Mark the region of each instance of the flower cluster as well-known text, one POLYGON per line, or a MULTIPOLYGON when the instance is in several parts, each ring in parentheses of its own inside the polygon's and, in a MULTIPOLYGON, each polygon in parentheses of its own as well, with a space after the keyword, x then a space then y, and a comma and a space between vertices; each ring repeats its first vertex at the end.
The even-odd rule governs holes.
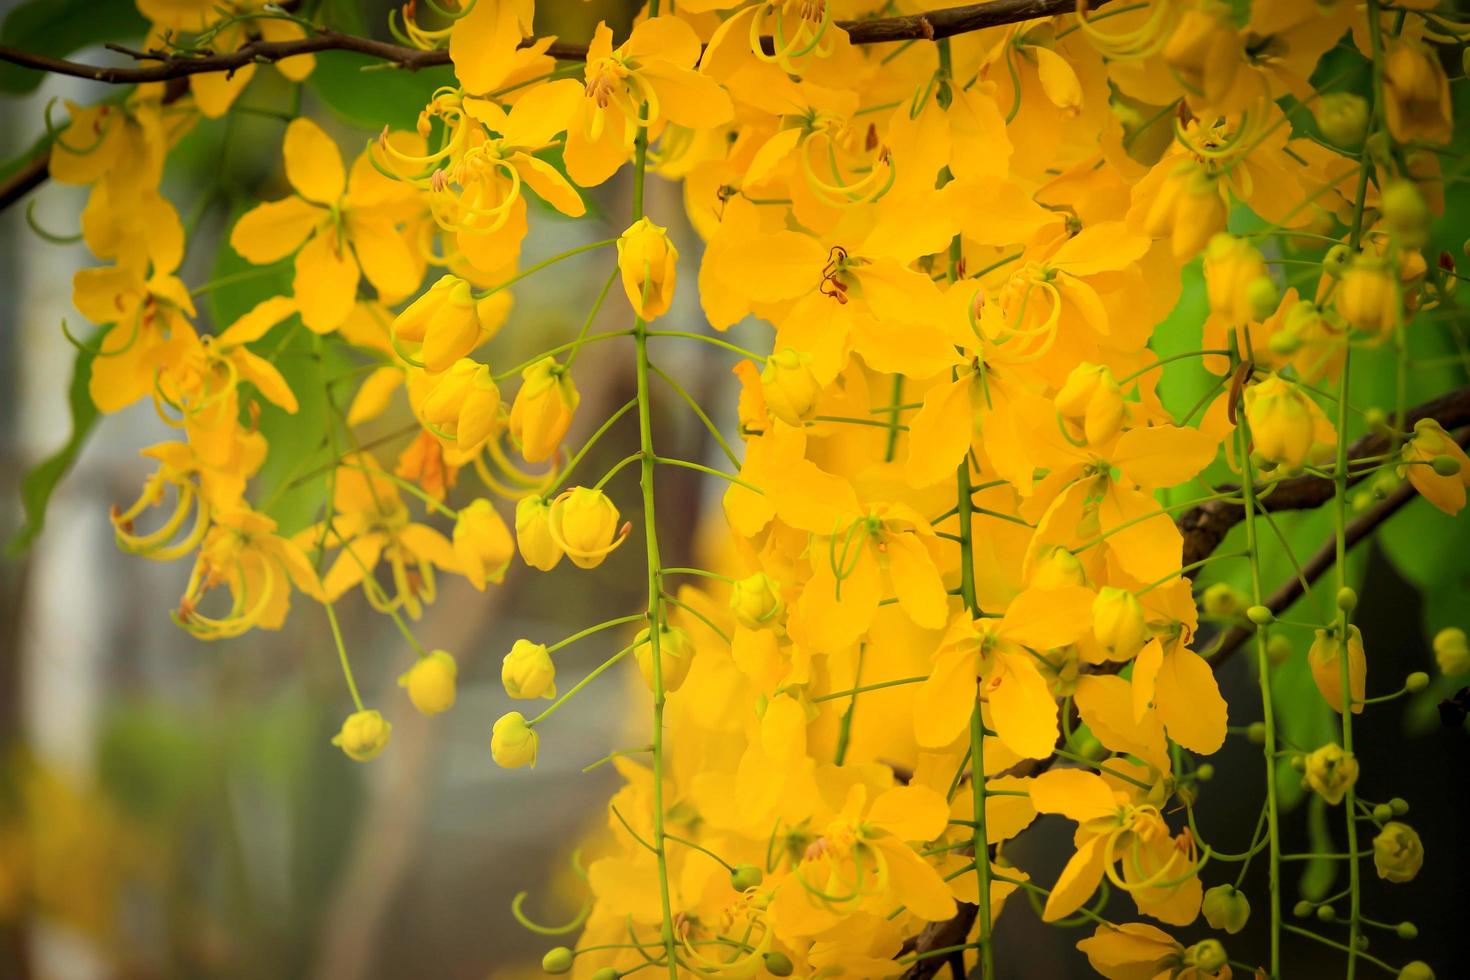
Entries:
MULTIPOLYGON (((1032 901, 1046 922, 1097 926, 1078 947, 1102 976, 1231 976, 1222 939, 1185 946, 1162 929, 1104 912, 1239 933, 1252 910, 1239 886, 1254 855, 1271 864, 1269 976, 1279 976, 1283 931, 1276 759, 1293 757, 1308 788, 1342 811, 1351 873, 1344 951, 1364 960, 1358 861, 1393 883, 1413 879, 1425 857, 1402 800, 1373 806, 1359 797, 1352 717, 1375 700, 1346 564, 1347 514, 1409 488, 1451 516, 1463 508, 1470 476, 1462 432, 1407 414, 1408 341, 1452 301, 1453 260, 1428 254, 1447 183, 1438 152, 1454 138, 1448 79, 1437 51, 1465 34, 1425 3, 1255 2, 1247 15, 1217 0, 1152 0, 941 37, 872 43, 865 0, 650 3, 623 42, 599 24, 581 63, 557 64, 548 38, 532 39, 532 0, 475 0, 394 21, 405 43, 447 53, 457 83, 434 91, 411 131, 383 130, 349 166, 328 134, 304 117, 286 124, 281 155, 290 193, 241 214, 228 242, 249 265, 289 264, 291 285, 216 333, 199 333, 190 292, 177 277, 185 230, 158 187, 167 150, 198 117, 223 114, 248 77, 192 75, 190 95, 143 85, 125 101, 75 107, 52 152, 52 176, 91 187, 82 232, 104 266, 77 274, 76 307, 104 330, 92 345, 91 396, 104 412, 150 398, 180 438, 147 451, 159 464, 136 503, 113 514, 120 546, 154 560, 196 555, 176 620, 205 640, 281 626, 294 593, 323 604, 348 665, 332 604, 354 589, 394 621, 419 657, 399 682, 425 715, 454 705, 455 658, 420 649, 410 627, 447 573, 485 590, 511 563, 596 569, 612 551, 642 538, 650 579, 647 607, 550 645, 522 638, 504 656, 501 678, 511 699, 554 699, 534 718, 513 710, 492 723, 490 755, 511 769, 568 749, 551 729, 553 712, 630 655, 652 698, 652 744, 611 753, 625 783, 612 798, 577 947, 552 950, 544 968, 604 980, 654 964, 674 976, 895 976, 956 955, 992 974, 994 925, 1008 902, 1032 901), (1259 575, 1273 510, 1307 481, 1335 503, 1337 602, 1301 659, 1341 726, 1340 743, 1291 746, 1272 720, 1272 669, 1296 657, 1259 575), (736 354, 738 451, 690 398, 733 469, 659 456, 651 440, 648 345, 678 340, 736 354), (495 364, 484 348, 512 318, 513 284, 569 254, 617 249, 582 333, 521 365, 495 364), (327 400, 320 518, 284 532, 247 487, 270 453, 258 417, 327 400), (652 480, 670 464, 722 477, 725 536, 711 570, 661 565, 652 480), (1263 744, 1261 823, 1231 854, 1203 840, 1193 818, 1215 753, 1234 730, 1263 744), (584 193, 623 172, 632 180, 634 213, 619 234, 523 269, 529 199, 588 222, 584 193), (630 338, 637 395, 574 451, 564 445, 582 404, 572 369, 583 346, 630 338), (1398 352, 1397 405, 1370 413, 1367 451, 1350 439, 1349 362, 1374 348, 1398 352), (304 340, 303 351, 346 350, 357 366, 351 400, 286 381, 273 356, 304 340), (1033 882, 1013 842, 1036 820, 1075 823, 1073 850, 1056 882, 1033 882), (1206 308, 1198 350, 1160 356, 1160 333, 1190 268, 1202 269, 1206 308), (1175 518, 1197 506, 1236 510, 1246 536, 1239 551, 1195 554, 1175 518), (1226 706, 1212 668, 1243 632, 1255 648, 1262 703, 1226 706), (593 442, 633 413, 641 449, 588 485, 568 484, 593 442), (355 436, 401 392, 414 416, 410 442, 390 464, 355 436), (653 329, 675 306, 679 254, 699 255, 698 298, 713 333, 653 329), (602 631, 626 632, 617 652, 575 685, 557 684, 556 651, 602 631), (691 241, 670 236, 677 215, 644 214, 645 175, 682 181, 691 241), (640 467, 645 526, 635 535, 607 483, 626 464, 640 467), (1209 375, 1193 407, 1169 404, 1165 368, 1183 360, 1209 375), (770 326, 769 354, 739 348, 717 334, 750 318, 770 326), (625 330, 590 332, 615 280, 626 297, 625 330), (1250 570, 1251 589, 1194 583, 1217 561, 1250 570), (464 474, 484 492, 457 509, 446 502, 464 474), (954 941, 936 948, 928 926, 949 921, 954 941), (206 597, 222 586, 232 602, 213 612, 206 597), (145 512, 173 507, 147 532, 145 512)), ((310 30, 273 7, 138 2, 159 28, 224 49, 310 30)), ((354 761, 383 752, 392 726, 358 699, 335 741, 354 761)), ((1445 672, 1466 669, 1464 633, 1446 632, 1434 645, 1445 672)), ((288 79, 311 69, 304 55, 279 62, 288 79)))

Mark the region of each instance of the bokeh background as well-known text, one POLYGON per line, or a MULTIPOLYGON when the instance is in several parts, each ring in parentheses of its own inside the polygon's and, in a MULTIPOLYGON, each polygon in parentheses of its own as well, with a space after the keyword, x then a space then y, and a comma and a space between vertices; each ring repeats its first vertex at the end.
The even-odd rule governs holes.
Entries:
MULTIPOLYGON (((410 658, 395 630, 355 595, 339 605, 359 684, 395 725, 391 750, 369 767, 351 764, 328 741, 350 707, 324 617, 312 603, 298 602, 284 630, 203 645, 168 620, 188 572, 187 562, 155 565, 114 548, 107 508, 131 501, 151 467, 137 451, 171 434, 146 403, 101 421, 51 502, 44 530, 27 550, 0 560, 0 980, 27 978, 472 978, 540 975, 528 967, 552 941, 524 931, 508 913, 513 894, 528 890, 527 911, 548 923, 567 920, 582 900, 570 855, 600 825, 616 773, 581 768, 614 748, 641 740, 637 690, 618 681, 594 686, 548 730, 536 770, 498 771, 488 755, 489 723, 509 707, 498 678, 499 659, 521 635, 549 641, 639 606, 643 579, 639 549, 619 550, 599 572, 512 570, 503 586, 482 594, 450 581, 416 628, 424 645, 452 650, 462 665, 459 706, 432 721, 416 715, 395 687, 410 658)), ((1413 885, 1387 886, 1368 873, 1365 906, 1387 920, 1413 919, 1423 934, 1413 946, 1374 930, 1373 951, 1395 963, 1420 955, 1447 977, 1468 976, 1462 936, 1470 857, 1470 739, 1463 724, 1443 725, 1436 705, 1455 690, 1441 678, 1425 694, 1374 709, 1358 722, 1358 747, 1369 798, 1406 797, 1429 854, 1413 885)), ((24 203, 0 212, 0 541, 21 529, 20 478, 69 439, 68 385, 74 353, 59 324, 85 332, 70 304, 70 275, 91 260, 83 245, 46 243, 30 228, 24 203)), ((1470 521, 1453 522, 1416 503, 1392 522, 1383 543, 1354 556, 1365 578, 1359 617, 1369 648, 1371 688, 1387 691, 1409 670, 1433 670, 1425 629, 1470 620, 1470 521)), ((172 156, 165 191, 197 229, 181 275, 192 285, 220 275, 219 241, 248 201, 285 192, 278 165, 280 120, 240 113, 230 121, 201 122, 172 156)), ((305 88, 301 109, 326 125, 350 157, 385 120, 408 126, 435 78, 390 72, 363 77, 359 58, 325 54, 305 88)), ((575 332, 608 271, 606 253, 591 253, 526 280, 497 350, 514 362, 575 332)), ((1202 831, 1222 849, 1244 849, 1261 794, 1257 747, 1231 739, 1199 811, 1202 831)), ((1018 897, 997 929, 1003 977, 1085 976, 1085 962, 1018 897)), ((13 72, 0 72, 0 160, 27 157, 51 98, 98 99, 100 85, 50 78, 34 89, 13 72)), ((590 347, 577 361, 583 403, 572 444, 632 394, 625 349, 614 343, 590 347)), ((718 528, 718 491, 685 470, 660 472, 658 511, 667 529, 718 528)), ((665 362, 728 428, 734 391, 727 357, 682 345, 665 362)), ((649 210, 685 244, 675 317, 698 329, 696 236, 683 224, 680 189, 653 181, 649 210)), ((631 3, 542 1, 537 32, 583 39, 600 17, 625 30, 631 3)), ((568 222, 543 209, 534 215, 526 262, 618 232, 620 222, 568 222)), ((674 455, 702 460, 713 450, 697 422, 672 399, 658 403, 656 439, 674 455)), ((1306 851, 1334 832, 1285 766, 1278 777, 1291 805, 1286 850, 1306 851)), ((1277 683, 1308 747, 1330 736, 1330 717, 1306 707, 1315 695, 1299 656, 1277 683)), ((1069 850, 1066 824, 1031 831, 1008 853, 1043 882, 1054 876, 1069 850)), ((57 235, 74 233, 85 191, 47 184, 31 195, 33 221, 57 235)), ((1248 657, 1235 657, 1221 676, 1235 726, 1258 719, 1260 710, 1248 657)), ((327 0, 332 24, 382 37, 389 4, 373 0, 327 0)), ((1290 977, 1340 976, 1340 958, 1304 941, 1290 941, 1286 960, 1290 977)), ((1205 301, 1194 269, 1169 336, 1179 350, 1196 341, 1205 301)), ((279 111, 292 94, 273 71, 260 71, 241 103, 279 111)), ((128 0, 56 1, 62 12, 132 24, 128 0)), ((1328 893, 1330 866, 1290 865, 1286 872, 1288 908, 1299 883, 1328 893)), ((631 430, 604 440, 584 466, 593 473, 636 448, 631 430)), ((700 533, 665 530, 667 564, 698 561, 700 533)), ((1327 533, 1321 517, 1282 517, 1287 533, 1308 551, 1327 533)), ((568 678, 601 661, 607 646, 590 640, 560 659, 568 678)), ((594 193, 594 208, 626 214, 628 188, 618 179, 594 193)), ((1264 939, 1254 927, 1228 943, 1234 959, 1261 959, 1264 939)), ((1169 372, 1170 399, 1192 403, 1198 380, 1180 369, 1169 372)), ((200 314, 227 318, 231 293, 210 293, 200 314)), ((374 431, 386 438, 409 421, 402 405, 374 431)), ((629 520, 641 521, 631 479, 618 500, 629 520)), ((734 339, 766 345, 767 330, 745 324, 734 339)), ((1264 864, 1256 866, 1247 891, 1265 896, 1264 864)), ((120 56, 91 48, 77 58, 112 63, 120 56)), ((303 415, 302 437, 321 437, 303 415)), ((21 4, 0 0, 0 16, 21 4)))

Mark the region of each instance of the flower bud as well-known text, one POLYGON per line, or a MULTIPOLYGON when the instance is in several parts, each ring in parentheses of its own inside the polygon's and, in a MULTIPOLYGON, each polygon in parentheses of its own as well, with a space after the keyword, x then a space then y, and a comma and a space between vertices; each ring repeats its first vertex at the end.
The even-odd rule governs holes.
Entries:
POLYGON ((1315 911, 1317 919, 1322 922, 1327 923, 1335 921, 1337 917, 1335 909, 1329 904, 1318 905, 1315 911))
POLYGON ((1268 661, 1272 666, 1278 666, 1290 659, 1294 651, 1290 640, 1280 633, 1274 633, 1268 638, 1266 650, 1268 661))
POLYGON ((1404 816, 1409 810, 1409 804, 1401 798, 1395 797, 1390 799, 1388 805, 1395 816, 1404 816))
POLYGON ((1250 913, 1250 904, 1245 894, 1230 884, 1221 884, 1205 891, 1201 907, 1201 911, 1211 928, 1225 931, 1229 934, 1235 934, 1241 931, 1246 924, 1250 913))
POLYGON ((1228 210, 1220 182, 1203 164, 1191 160, 1180 164, 1171 162, 1164 164, 1172 168, 1161 183, 1157 194, 1144 218, 1144 230, 1153 238, 1169 237, 1172 253, 1177 260, 1184 261, 1199 253, 1213 236, 1226 228, 1228 210))
POLYGON ((1417 185, 1411 179, 1397 178, 1388 182, 1381 192, 1380 207, 1385 224, 1397 239, 1399 244, 1414 248, 1420 247, 1427 241, 1431 216, 1427 205, 1417 185))
POLYGON ((1355 254, 1347 244, 1338 243, 1329 248, 1322 261, 1323 273, 1333 278, 1340 278, 1350 264, 1355 254))
POLYGON ((1359 628, 1355 625, 1349 625, 1349 638, 1346 644, 1341 643, 1333 631, 1322 629, 1316 630, 1316 637, 1308 651, 1308 663, 1319 691, 1330 706, 1339 713, 1343 712, 1343 698, 1340 656, 1345 645, 1348 658, 1353 713, 1362 713, 1366 674, 1366 660, 1359 628))
POLYGON ((1424 854, 1422 843, 1417 832, 1407 825, 1396 821, 1389 821, 1382 829, 1373 841, 1375 868, 1380 878, 1397 883, 1408 882, 1416 876, 1423 864, 1424 854))
POLYGON ((1086 572, 1079 558, 1065 547, 1058 546, 1045 550, 1032 565, 1028 586, 1040 590, 1053 590, 1086 584, 1086 572))
POLYGON ((743 864, 735 867, 730 876, 731 887, 737 891, 742 892, 759 886, 763 880, 763 874, 760 868, 749 864, 743 864))
POLYGON ((1311 916, 1314 908, 1311 902, 1304 900, 1298 900, 1293 907, 1293 915, 1298 918, 1307 918, 1311 916))
POLYGON ((569 374, 550 356, 522 370, 522 386, 516 394, 509 416, 509 431, 527 462, 540 462, 550 458, 560 445, 571 423, 580 400, 579 394, 569 374))
POLYGON ((1213 973, 1220 970, 1228 964, 1228 956, 1224 947, 1218 940, 1206 939, 1186 949, 1183 955, 1185 965, 1192 966, 1199 970, 1213 973))
POLYGON ((1255 320, 1264 320, 1276 310, 1280 302, 1280 297, 1275 282, 1267 275, 1251 281, 1246 288, 1246 299, 1251 312, 1251 318, 1255 320))
POLYGON ((1417 693, 1421 692, 1427 688, 1430 680, 1429 676, 1426 672, 1418 671, 1410 673, 1406 678, 1405 683, 1405 689, 1410 693, 1417 693))
POLYGON ((1275 615, 1268 606, 1257 604, 1246 608, 1246 616, 1249 621, 1258 626, 1267 626, 1275 622, 1275 615))
POLYGON ((604 967, 593 972, 590 976, 589 980, 619 980, 624 974, 613 967, 604 967))
POLYGON ((1440 671, 1447 675, 1457 675, 1470 672, 1470 645, 1464 630, 1454 627, 1439 630, 1433 639, 1432 645, 1440 671))
POLYGON ((550 532, 550 503, 538 495, 531 495, 521 499, 517 504, 515 524, 517 548, 523 560, 529 565, 548 572, 558 564, 564 553, 550 532))
POLYGON ((452 707, 456 698, 457 665, 452 655, 442 650, 436 650, 419 660, 411 669, 399 677, 398 684, 407 690, 410 699, 417 710, 426 715, 438 714, 452 707))
POLYGON ((491 750, 494 761, 503 768, 517 768, 528 765, 534 769, 538 745, 538 735, 520 712, 512 711, 501 716, 492 726, 491 750))
POLYGON ((1209 782, 1214 778, 1215 772, 1213 765, 1208 763, 1203 763, 1197 768, 1195 774, 1196 778, 1201 782, 1209 782))
POLYGON ((1222 7, 1202 6, 1183 13, 1160 54, 1186 91, 1191 108, 1216 105, 1231 89, 1237 72, 1245 59, 1239 34, 1222 7))
POLYGON ((1372 814, 1374 820, 1380 822, 1386 822, 1392 819, 1394 815, 1391 807, 1386 804, 1379 804, 1373 807, 1372 814))
MULTIPOLYGON (((664 692, 669 693, 677 690, 686 678, 693 659, 693 647, 684 631, 676 627, 660 626, 658 639, 660 678, 664 692)), ((635 636, 635 655, 640 673, 650 689, 654 689, 652 646, 649 629, 645 628, 635 636)))
POLYGON ((526 639, 517 639, 510 652, 503 658, 501 676, 504 688, 509 696, 516 699, 552 698, 556 696, 555 679, 555 668, 546 645, 533 643, 526 639))
POLYGON ((1208 615, 1219 617, 1228 617, 1238 615, 1244 610, 1248 601, 1247 595, 1230 583, 1220 582, 1209 586, 1204 591, 1202 605, 1208 615))
POLYGON ((502 420, 502 404, 499 390, 487 366, 480 365, 468 385, 457 417, 456 448, 463 454, 473 454, 490 438, 495 434, 502 420))
POLYGON ((560 975, 570 972, 574 962, 574 954, 572 950, 566 947, 555 947, 547 952, 543 957, 542 968, 545 973, 560 975))
POLYGON ((1380 334, 1390 332, 1398 326, 1401 320, 1403 306, 1399 283, 1393 270, 1383 260, 1359 255, 1349 265, 1342 275, 1334 299, 1335 309, 1351 327, 1369 333, 1380 334))
POLYGON ((1409 921, 1401 921, 1395 928, 1395 932, 1398 938, 1405 940, 1412 940, 1418 937, 1419 931, 1416 925, 1409 921))
POLYGON ((767 574, 759 572, 735 582, 730 600, 730 605, 737 621, 748 629, 759 629, 776 625, 784 607, 778 584, 767 574))
POLYGON ((458 360, 469 354, 484 338, 477 311, 477 305, 469 283, 454 275, 445 275, 438 280, 431 289, 403 311, 394 321, 393 332, 398 341, 421 342, 420 358, 427 373, 437 374, 446 370, 458 360))
POLYGON ((1359 773, 1359 765, 1354 755, 1335 743, 1327 743, 1305 757, 1305 784, 1333 806, 1340 803, 1347 790, 1356 783, 1359 773))
POLYGON ((1344 586, 1337 591, 1336 598, 1336 604, 1339 609, 1347 611, 1352 611, 1357 607, 1358 601, 1358 596, 1355 590, 1348 586, 1344 586))
POLYGON ((360 710, 348 716, 344 721, 338 734, 331 739, 332 743, 342 749, 347 756, 355 761, 364 762, 376 757, 389 742, 392 727, 377 710, 360 710))
POLYGON ((501 583, 514 551, 514 546, 509 529, 488 499, 479 498, 460 509, 452 535, 453 547, 460 571, 477 590, 484 591, 488 582, 501 583))
POLYGON ((1210 310, 1230 326, 1239 326, 1268 314, 1276 307, 1274 301, 1263 315, 1258 315, 1268 289, 1274 294, 1274 284, 1270 284, 1268 269, 1259 251, 1247 241, 1222 232, 1212 237, 1205 253, 1204 269, 1210 310), (1269 285, 1263 288, 1258 282, 1266 279, 1269 285))
POLYGON ((1343 92, 1324 93, 1311 108, 1322 135, 1331 143, 1340 148, 1351 150, 1360 146, 1367 132, 1369 109, 1367 101, 1359 95, 1343 92))
POLYGON ((1246 388, 1244 395, 1246 414, 1255 451, 1262 459, 1284 466, 1290 470, 1299 469, 1308 459, 1315 444, 1321 423, 1325 422, 1320 409, 1298 386, 1272 374, 1258 384, 1246 388))
POLYGON ((1108 653, 1108 659, 1125 661, 1133 658, 1149 640, 1151 635, 1145 619, 1144 612, 1136 596, 1130 591, 1105 585, 1099 592, 1092 605, 1093 631, 1098 641, 1108 653))
POLYGON ((1080 430, 1089 445, 1100 445, 1117 434, 1124 421, 1125 407, 1121 391, 1110 369, 1105 366, 1083 363, 1073 369, 1053 400, 1057 410, 1071 427, 1080 430))
POLYGON ((1453 516, 1465 506, 1467 489, 1470 485, 1470 459, 1456 441, 1447 434, 1438 422, 1432 419, 1423 419, 1415 424, 1414 433, 1401 449, 1401 458, 1405 464, 1398 469, 1422 496, 1437 508, 1453 516), (1440 463, 1441 458, 1457 464, 1454 470, 1440 463))
POLYGON ((821 386, 811 369, 812 356, 808 353, 787 348, 768 357, 760 377, 764 399, 768 409, 774 417, 792 426, 801 426, 815 414, 817 401, 821 392, 821 386))
MULTIPOLYGON (((794 971, 794 966, 791 960, 786 954, 778 952, 763 953, 763 960, 766 971, 776 977, 790 977, 794 971)), ((1431 976, 1428 980, 1434 980, 1431 976)))
POLYGON ((1397 975, 1397 980, 1435 980, 1435 974, 1431 967, 1425 962, 1416 960, 1409 963, 1402 967, 1397 975))
POLYGON ((1252 722, 1247 727, 1247 737, 1250 742, 1254 744, 1264 744, 1267 730, 1264 722, 1252 722))
POLYGON ((635 313, 647 321, 668 312, 675 292, 678 253, 669 238, 666 230, 643 217, 623 232, 617 242, 618 260, 622 285, 635 313))
POLYGON ((554 542, 578 567, 589 569, 600 565, 607 555, 624 541, 630 528, 625 525, 619 532, 619 512, 609 498, 600 490, 583 487, 575 487, 560 494, 552 504, 550 510, 549 532, 554 542))
POLYGON ((457 425, 465 400, 470 392, 475 374, 481 369, 481 365, 469 358, 461 358, 441 374, 428 379, 431 385, 419 405, 419 410, 424 420, 439 428, 457 425))

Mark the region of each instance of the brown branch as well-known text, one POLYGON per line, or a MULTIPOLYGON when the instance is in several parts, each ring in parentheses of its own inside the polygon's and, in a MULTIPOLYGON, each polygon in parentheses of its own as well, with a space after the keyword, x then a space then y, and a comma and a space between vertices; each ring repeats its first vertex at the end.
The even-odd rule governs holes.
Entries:
POLYGON ((50 152, 48 147, 38 153, 15 173, 0 183, 0 211, 19 200, 32 190, 44 183, 48 176, 50 152))
MULTIPOLYGON (((1311 585, 1335 565, 1336 557, 1336 537, 1334 533, 1302 566, 1300 577, 1292 575, 1263 603, 1277 616, 1281 615, 1304 594, 1302 580, 1311 585)), ((1347 525, 1344 533, 1345 549, 1349 551, 1417 496, 1417 490, 1407 480, 1370 510, 1362 514, 1347 525)), ((1213 668, 1234 653, 1253 634, 1253 630, 1237 624, 1225 633, 1216 647, 1207 657, 1213 668)), ((1470 428, 1458 434, 1457 441, 1462 447, 1470 443, 1470 428)))
MULTIPOLYGON (((423 50, 324 29, 307 37, 286 41, 252 40, 234 51, 196 56, 166 56, 129 52, 136 59, 159 57, 159 64, 140 67, 111 67, 97 66, 0 46, 0 60, 37 70, 112 84, 134 84, 160 81, 204 73, 233 72, 251 63, 272 63, 297 55, 337 50, 361 53, 409 71, 451 63, 446 49, 423 50)), ((839 22, 853 44, 872 44, 911 40, 932 40, 1036 19, 1076 12, 1080 0, 994 0, 913 15, 839 22)), ((547 51, 557 60, 580 61, 587 57, 587 45, 556 42, 547 51)), ((1094 9, 1108 0, 1095 0, 1089 5, 1094 9)))
MULTIPOLYGON (((1182 563, 1186 565, 1200 561, 1214 552, 1232 527, 1244 520, 1245 513, 1242 504, 1223 501, 1212 501, 1185 512, 1176 522, 1184 538, 1182 563)), ((1317 508, 1333 497, 1332 481, 1312 476, 1302 476, 1282 481, 1268 494, 1259 499, 1264 509, 1274 512, 1317 508)), ((1470 386, 1466 386, 1408 410, 1400 427, 1407 429, 1423 418, 1435 418, 1447 431, 1470 425, 1470 386)), ((1381 454, 1389 448, 1389 439, 1381 435, 1372 434, 1360 438, 1349 447, 1349 459, 1359 458, 1381 454)))

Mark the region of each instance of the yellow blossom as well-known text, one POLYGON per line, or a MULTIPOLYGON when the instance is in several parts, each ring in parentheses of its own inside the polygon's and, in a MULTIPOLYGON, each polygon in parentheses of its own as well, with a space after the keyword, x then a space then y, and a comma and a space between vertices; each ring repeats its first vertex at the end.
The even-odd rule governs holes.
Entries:
POLYGON ((580 395, 567 370, 551 357, 547 357, 522 370, 522 383, 511 406, 508 429, 525 459, 530 462, 540 462, 550 458, 560 445, 567 432, 580 401, 580 395))
POLYGON ((651 320, 667 312, 673 301, 676 283, 678 253, 670 240, 666 229, 642 217, 621 234, 617 242, 618 262, 623 288, 636 314, 646 320, 651 320))
POLYGON ((520 712, 512 711, 501 716, 492 726, 491 750, 494 761, 503 768, 535 767, 538 745, 538 735, 520 712))
POLYGON ((519 699, 552 698, 556 696, 555 668, 546 645, 533 643, 525 639, 517 639, 502 662, 501 677, 504 688, 510 697, 519 699))
POLYGON ((360 710, 350 715, 344 720, 340 732, 332 738, 332 744, 337 745, 354 761, 363 762, 368 761, 380 754, 390 739, 392 727, 377 710, 360 710))
POLYGON ((411 669, 399 677, 398 684, 407 690, 410 699, 417 710, 426 715, 439 714, 453 706, 456 696, 457 665, 452 655, 442 650, 436 650, 417 661, 411 669))

